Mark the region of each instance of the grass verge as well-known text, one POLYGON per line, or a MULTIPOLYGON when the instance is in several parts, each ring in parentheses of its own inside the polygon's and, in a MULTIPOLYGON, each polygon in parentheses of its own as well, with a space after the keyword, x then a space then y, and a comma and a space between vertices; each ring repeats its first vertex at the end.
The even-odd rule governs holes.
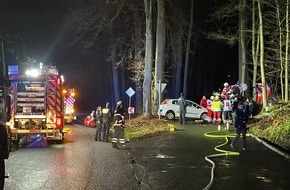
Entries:
POLYGON ((126 138, 130 140, 131 141, 137 141, 146 138, 155 136, 169 131, 169 127, 168 124, 172 124, 170 123, 172 122, 161 119, 160 120, 156 117, 146 118, 142 116, 140 116, 133 119, 126 121, 126 138))

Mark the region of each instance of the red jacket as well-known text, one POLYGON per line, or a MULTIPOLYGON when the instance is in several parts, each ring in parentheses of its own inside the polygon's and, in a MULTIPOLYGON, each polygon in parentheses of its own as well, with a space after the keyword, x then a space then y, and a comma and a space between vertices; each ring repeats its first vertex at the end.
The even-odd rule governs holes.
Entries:
POLYGON ((200 101, 200 106, 205 107, 203 108, 207 108, 207 99, 206 98, 202 98, 200 101))

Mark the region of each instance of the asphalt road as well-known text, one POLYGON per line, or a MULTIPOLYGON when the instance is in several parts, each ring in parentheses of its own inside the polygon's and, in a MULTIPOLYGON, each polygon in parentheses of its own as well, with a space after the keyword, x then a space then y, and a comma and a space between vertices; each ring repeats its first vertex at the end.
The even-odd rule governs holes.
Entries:
POLYGON ((110 143, 106 143, 94 141, 95 129, 82 126, 71 126, 71 133, 65 135, 65 142, 62 144, 51 144, 46 148, 21 148, 11 153, 9 158, 6 162, 6 172, 10 173, 10 177, 5 181, 5 190, 91 190, 104 189, 133 190, 138 189, 138 185, 130 167, 129 162, 128 154, 117 149, 113 149, 110 143))
MULTIPOLYGON (((132 142, 126 146, 135 161, 134 171, 136 175, 141 182, 143 189, 162 189, 189 190, 194 189, 198 190, 203 189, 209 185, 211 181, 211 176, 212 164, 206 161, 205 157, 209 155, 219 154, 223 153, 215 150, 216 146, 224 144, 226 145, 219 147, 220 151, 233 151, 229 146, 225 137, 228 134, 234 134, 234 130, 232 126, 230 133, 217 131, 217 126, 196 124, 192 124, 181 126, 180 130, 167 133, 161 136, 148 139, 137 142, 132 142), (204 136, 210 133, 212 137, 204 136), (214 130, 216 132, 207 133, 214 130)), ((243 151, 241 145, 241 138, 238 142, 235 152, 239 152, 239 155, 231 156, 219 156, 210 159, 215 163, 214 175, 212 178, 212 185, 210 189, 233 189, 237 190, 252 189, 278 189, 282 190, 290 189, 290 179, 289 174, 290 168, 290 164, 289 160, 267 147, 262 143, 251 137, 247 137, 248 150, 243 151)), ((229 137, 230 142, 233 138, 229 137)))
MULTIPOLYGON (((181 190, 204 189, 211 181, 212 164, 205 160, 206 156, 222 153, 216 151, 215 146, 226 143, 225 132, 214 132, 210 134, 218 137, 208 137, 204 134, 210 131, 216 131, 217 127, 212 125, 191 124, 177 127, 180 129, 147 139, 136 142, 127 143, 126 147, 119 149, 113 149, 110 143, 96 142, 94 138, 95 129, 79 125, 70 127, 72 132, 66 135, 64 144, 51 144, 46 148, 21 148, 11 153, 10 157, 6 162, 6 172, 10 172, 10 177, 6 179, 5 186, 6 190, 88 190, 112 190, 116 189, 149 190, 181 190)), ((211 189, 278 189, 283 190, 289 189, 290 182, 289 178, 290 164, 289 160, 273 151, 254 138, 248 137, 248 151, 241 151, 241 141, 238 142, 237 151, 241 155, 229 156, 220 156, 211 158, 215 164, 214 174, 211 189)), ((226 151, 232 151, 227 143, 219 149, 226 151)))

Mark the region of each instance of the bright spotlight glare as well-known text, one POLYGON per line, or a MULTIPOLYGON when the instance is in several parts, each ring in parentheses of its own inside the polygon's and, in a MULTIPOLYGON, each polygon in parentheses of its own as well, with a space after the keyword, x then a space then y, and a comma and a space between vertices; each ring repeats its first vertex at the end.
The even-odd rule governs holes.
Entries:
POLYGON ((31 77, 36 77, 40 74, 38 70, 36 69, 30 69, 32 70, 27 70, 26 73, 26 75, 33 76, 31 77))

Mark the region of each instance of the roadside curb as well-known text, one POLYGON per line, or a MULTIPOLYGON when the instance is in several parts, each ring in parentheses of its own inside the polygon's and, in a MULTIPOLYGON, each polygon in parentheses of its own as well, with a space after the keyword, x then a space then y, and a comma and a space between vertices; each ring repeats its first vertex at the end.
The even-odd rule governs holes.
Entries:
POLYGON ((287 159, 290 159, 290 155, 288 153, 284 152, 273 146, 268 143, 260 138, 252 134, 249 134, 254 138, 260 143, 261 143, 273 151, 279 154, 287 159))

